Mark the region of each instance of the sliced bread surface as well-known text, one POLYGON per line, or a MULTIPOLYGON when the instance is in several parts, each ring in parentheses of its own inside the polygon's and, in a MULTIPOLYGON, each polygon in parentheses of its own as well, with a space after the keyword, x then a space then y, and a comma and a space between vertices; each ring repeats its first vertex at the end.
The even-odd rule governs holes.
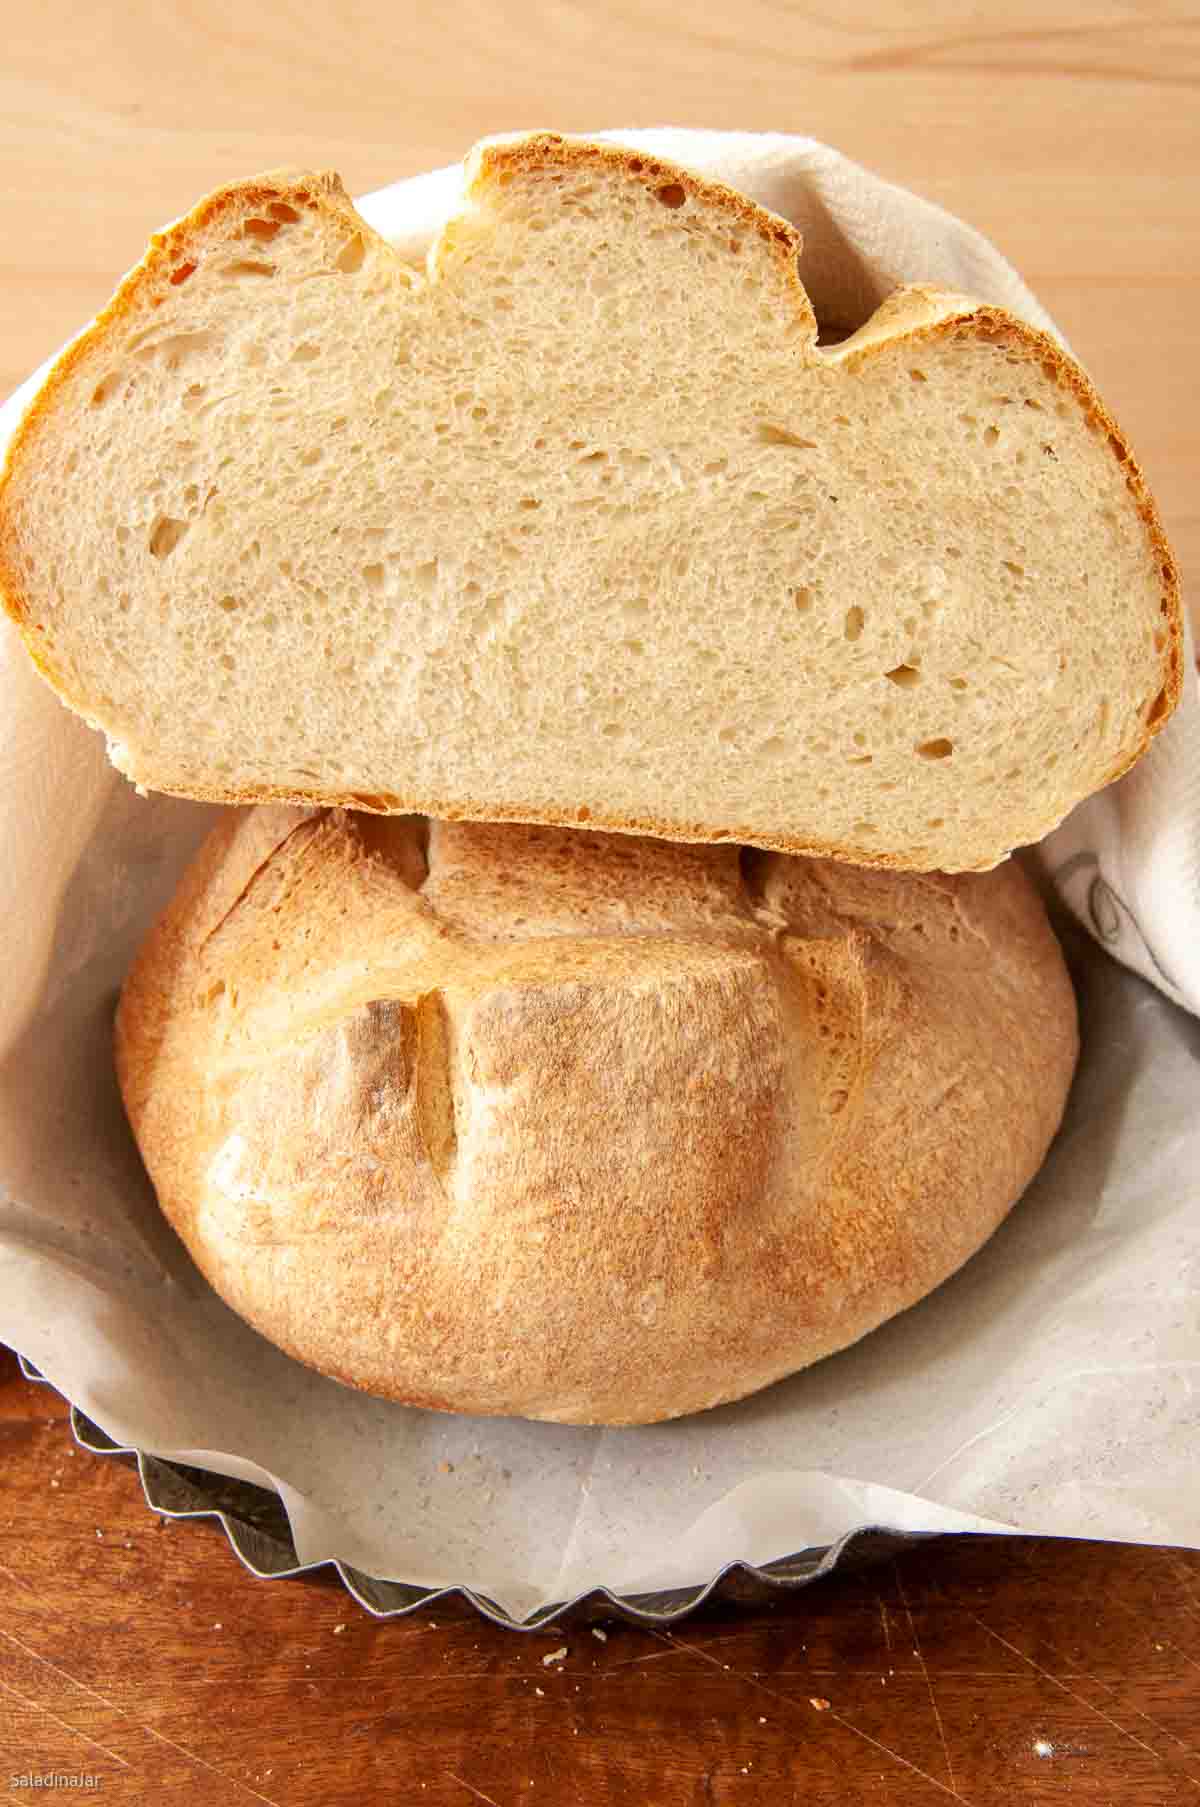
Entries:
POLYGON ((1132 764, 1179 695, 1181 624, 1177 576, 1152 503, 1125 443, 1083 372, 1048 338, 999 310, 924 287, 901 289, 849 340, 824 349, 798 272, 799 234, 734 192, 625 150, 543 134, 480 147, 471 159, 465 211, 446 225, 423 270, 408 265, 360 219, 335 176, 283 173, 221 190, 157 238, 103 315, 58 361, 13 443, 0 491, 0 587, 35 660, 65 701, 105 732, 117 766, 145 787, 226 801, 293 800, 441 816, 570 824, 838 856, 867 864, 955 870, 992 865, 1132 764))

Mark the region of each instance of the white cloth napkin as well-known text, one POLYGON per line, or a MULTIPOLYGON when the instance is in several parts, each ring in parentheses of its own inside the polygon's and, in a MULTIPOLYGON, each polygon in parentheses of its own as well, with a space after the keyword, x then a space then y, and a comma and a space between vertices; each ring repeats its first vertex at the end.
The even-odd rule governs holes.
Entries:
MULTIPOLYGON (((793 135, 662 129, 597 133, 721 179, 794 222, 803 233, 802 276, 821 318, 846 327, 857 326, 898 283, 930 280, 1004 306, 1060 338, 1061 334, 1012 267, 982 235, 940 208, 868 172, 825 144, 793 135)), ((1200 695, 1189 637, 1184 699, 1148 754, 1126 778, 1084 803, 1039 847, 1038 856, 1072 914, 1117 958, 1188 1009, 1200 1014, 1200 695)), ((7 623, 0 637, 0 918, 13 921, 13 899, 41 892, 47 906, 33 935, 44 934, 46 943, 10 949, 1 1002, 20 1017, 25 996, 32 1000, 48 953, 58 892, 111 786, 111 775, 85 732, 32 676, 7 623), (70 796, 71 832, 29 833, 30 817, 58 811, 70 796)), ((463 168, 458 164, 380 189, 358 203, 365 217, 408 257, 421 258, 441 224, 463 201, 463 168)), ((33 388, 34 377, 0 410, 0 449, 5 444, 33 388)))

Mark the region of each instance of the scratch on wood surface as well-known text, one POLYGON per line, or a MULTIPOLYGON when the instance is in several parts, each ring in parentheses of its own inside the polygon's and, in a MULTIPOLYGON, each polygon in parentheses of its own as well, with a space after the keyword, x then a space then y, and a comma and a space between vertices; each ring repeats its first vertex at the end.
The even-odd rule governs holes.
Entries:
POLYGON ((1192 1747, 1175 1733, 1123 1697, 1113 1685, 1094 1675, 1079 1672, 1076 1677, 1102 1689, 1105 1693, 1112 1697, 1128 1711, 1132 1712, 1154 1730, 1177 1744, 1186 1756, 1193 1757, 1197 1754, 1192 1747))
POLYGON ((487 1803, 489 1807, 498 1807, 497 1803, 490 1797, 459 1776, 447 1771, 445 1773, 450 1780, 457 1783, 478 1799, 487 1803))
POLYGON ((1163 1637, 1162 1642, 1163 1648, 1171 1651, 1191 1667, 1200 1670, 1200 1661, 1193 1657, 1169 1637, 1163 1637))
POLYGON ((1171 1563, 1180 1591, 1194 1609, 1200 1610, 1200 1600, 1193 1590, 1197 1578, 1189 1565, 1178 1558, 1173 1558, 1171 1563))
POLYGON ((915 1623, 900 1574, 898 1565, 893 1559, 892 1568, 898 1594, 905 1613, 912 1639, 914 1653, 918 1660, 925 1683, 947 1767, 951 1791, 958 1794, 957 1786, 943 1722, 937 1702, 931 1676, 922 1651, 915 1623))
POLYGON ((1187 1611, 1192 1618, 1200 1618, 1200 1603, 1188 1595, 1180 1593, 1175 1603, 1187 1611))
POLYGON ((879 1608, 881 1623, 884 1635, 886 1647, 890 1654, 892 1647, 892 1638, 885 1604, 881 1595, 876 1595, 879 1608))
POLYGON ((38 1597, 36 1591, 23 1577, 0 1563, 0 1574, 6 1577, 32 1595, 36 1600, 38 1597))
MULTIPOLYGON (((1089 1701, 989 1626, 973 1612, 970 1617, 992 1638, 1030 1667, 1035 1672, 1086 1710, 1107 1724, 1121 1736, 1153 1757, 1160 1763, 1166 1763, 1162 1755, 1099 1707, 1089 1701)), ((1173 1771, 1199 1789, 1200 1779, 1186 1771, 1173 1771)), ((1097 1678, 1087 1677, 1091 1681, 1097 1678)))
POLYGON ((49 1718, 66 1731, 109 1757, 121 1767, 127 1769, 131 1767, 126 1760, 79 1728, 70 1724, 42 1703, 21 1693, 6 1682, 0 1679, 0 1687, 27 1706, 49 1718))
MULTIPOLYGON (((280 1807, 279 1803, 260 1793, 239 1779, 220 1770, 195 1753, 130 1714, 117 1704, 26 1645, 11 1633, 0 1628, 0 1635, 30 1658, 94 1699, 138 1731, 177 1752, 220 1780, 227 1786, 231 1785, 270 1807, 280 1807)), ((116 1758, 127 1768, 131 1766, 122 1759, 116 1758)))
POLYGON ((634 1658, 622 1659, 606 1665, 606 1671, 610 1672, 622 1668, 664 1659, 672 1654, 674 1650, 666 1650, 645 1654, 634 1658))
MULTIPOLYGON (((1192 1747, 1171 1730, 1158 1722, 1140 1708, 1124 1700, 1113 1685, 1100 1677, 1081 1670, 1073 1672, 1069 1661, 1064 1660, 1059 1669, 1060 1678, 1065 1674, 1090 1683, 1116 1699, 1155 1731, 1172 1740, 1189 1758, 1197 1755, 1192 1747)), ((1042 1646, 1056 1657, 1065 1659, 1065 1652, 1048 1641, 1043 1634, 1040 1640, 1042 1646)), ((1135 1616, 1130 1608, 1121 1607, 1119 1603, 1113 1603, 1130 1617, 1135 1616)))
MULTIPOLYGON (((744 1641, 748 1638, 757 1638, 761 1636, 762 1626, 753 1626, 744 1631, 708 1640, 704 1646, 704 1651, 708 1652, 715 1647, 723 1646, 736 1641, 744 1641)), ((630 1658, 620 1659, 605 1665, 607 1671, 663 1659, 671 1654, 671 1648, 630 1658)), ((877 1672, 873 1670, 863 1672, 873 1674, 877 1672)))
MULTIPOLYGON (((965 1797, 861 1729, 831 1707, 822 1713, 822 1723, 834 1722, 911 1773, 916 1775, 942 1793, 970 1807, 965 1797)), ((758 1690, 795 1714, 801 1711, 796 1701, 770 1687, 755 1675, 734 1670, 709 1655, 707 1650, 687 1643, 678 1637, 648 1627, 653 1636, 686 1652, 707 1661, 724 1673, 730 1673, 736 1679, 758 1690)))
MULTIPOLYGON (((1186 1564, 1176 1561, 1171 1564, 1180 1585, 1173 1599, 1173 1605, 1182 1605, 1193 1616, 1200 1617, 1200 1603, 1191 1592, 1192 1575, 1186 1564)), ((1200 1670, 1200 1662, 1171 1638, 1162 1636, 1161 1642, 1164 1648, 1170 1650, 1191 1667, 1200 1670)), ((1128 1616, 1142 1619, 1131 1608, 1118 1601, 1113 1603, 1128 1616)))

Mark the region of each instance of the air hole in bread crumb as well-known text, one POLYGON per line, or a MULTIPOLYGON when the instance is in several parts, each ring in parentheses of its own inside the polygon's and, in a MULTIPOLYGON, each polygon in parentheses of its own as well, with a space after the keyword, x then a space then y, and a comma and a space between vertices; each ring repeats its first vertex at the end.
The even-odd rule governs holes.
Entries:
POLYGON ((813 594, 810 586, 798 586, 791 591, 792 601, 798 613, 806 613, 811 609, 813 602, 813 594))
POLYGON ((675 183, 669 183, 659 188, 655 191, 657 199, 666 207, 670 209, 677 209, 683 207, 687 198, 685 190, 681 184, 675 183))
POLYGON ((576 819, 580 821, 585 821, 590 820, 591 814, 590 808, 586 806, 581 806, 576 812, 576 819))
POLYGON ((885 678, 892 683, 903 688, 910 688, 916 686, 921 680, 921 673, 916 667, 907 663, 903 663, 883 673, 885 678))
POLYGON ((232 277, 274 277, 277 267, 264 261, 249 259, 241 259, 226 264, 220 267, 220 274, 232 277))
POLYGON ((1002 560, 1001 563, 1005 569, 1018 579, 1023 579, 1025 575, 1025 570, 1023 566, 1018 563, 1007 560, 1002 560))
POLYGON ((926 373, 918 368, 910 368, 910 377, 914 382, 925 383, 929 380, 926 373))
POLYGON ((193 260, 177 266, 170 276, 170 282, 172 286, 179 286, 189 278, 195 271, 197 266, 193 260))
POLYGON ((188 530, 189 522, 163 515, 158 517, 153 526, 149 537, 148 548, 152 556, 160 559, 168 557, 175 549, 188 530))
POLYGON ((259 242, 268 243, 276 237, 280 229, 280 222, 259 218, 249 218, 244 221, 241 231, 243 236, 251 238, 259 242))
POLYGON ((758 436, 761 442, 771 445, 784 446, 799 449, 818 449, 817 443, 784 426, 768 422, 760 422, 758 426, 758 436))
POLYGON ((321 354, 321 347, 313 342, 305 341, 296 347, 292 354, 292 361, 301 362, 315 361, 321 354))
POLYGON ((848 1092, 843 1089, 834 1089, 828 1096, 828 1108, 830 1114, 838 1114, 844 1109, 848 1101, 848 1092))
POLYGON ((351 274, 359 270, 365 260, 365 246, 362 234, 356 233, 344 244, 335 261, 335 266, 340 273, 351 274))
POLYGON ((984 431, 982 437, 982 441, 984 445, 990 448, 995 446, 998 442, 1000 437, 999 430, 994 426, 988 426, 984 431))
POLYGON ((852 832, 861 836, 867 837, 875 835, 878 832, 877 827, 874 823, 867 821, 859 821, 854 824, 852 832))
POLYGON ((362 569, 362 576, 369 589, 377 591, 382 590, 384 579, 384 566, 379 563, 365 565, 362 569))
POLYGON ((948 758, 953 754, 954 748, 953 742, 946 738, 936 738, 918 744, 915 749, 919 756, 927 760, 938 761, 948 758))
POLYGON ((220 662, 223 668, 228 671, 232 671, 235 667, 236 663, 234 656, 230 653, 226 653, 221 656, 220 662))
POLYGON ((241 607, 241 603, 239 599, 231 595, 226 595, 220 599, 218 606, 226 613, 232 613, 237 611, 241 607))
POLYGON ((115 371, 105 376, 92 392, 91 405, 96 407, 103 406, 112 396, 123 377, 124 373, 120 371, 115 371))
POLYGON ((934 830, 941 829, 945 825, 945 818, 938 817, 927 820, 927 828, 934 830))
POLYGON ((267 210, 272 219, 282 224, 290 224, 298 222, 301 216, 297 209, 282 201, 276 201, 271 203, 267 210))
POLYGON ((844 636, 847 641, 853 642, 858 640, 862 634, 865 622, 865 612, 860 606, 855 605, 846 611, 844 626, 844 636))
POLYGON ((965 691, 968 687, 968 680, 962 677, 955 677, 948 680, 950 687, 956 691, 965 691))

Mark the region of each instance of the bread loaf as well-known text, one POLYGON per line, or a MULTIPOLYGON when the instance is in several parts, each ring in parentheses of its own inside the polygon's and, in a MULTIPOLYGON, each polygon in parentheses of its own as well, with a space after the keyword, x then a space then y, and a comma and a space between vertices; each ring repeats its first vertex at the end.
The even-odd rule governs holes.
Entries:
POLYGON ((1181 685, 1179 584, 1153 505, 1123 438, 1086 376, 1053 341, 1000 310, 921 286, 900 290, 843 344, 819 346, 795 229, 725 188, 631 151, 544 134, 480 148, 471 161, 465 207, 416 269, 365 225, 333 176, 282 173, 221 190, 160 236, 95 324, 57 363, 13 443, 0 496, 0 588, 35 660, 65 701, 106 732, 115 763, 143 786, 223 801, 292 799, 465 818, 575 824, 705 842, 734 841, 911 869, 986 867, 1051 829, 1076 802, 1126 769, 1170 713, 1181 685))
POLYGON ((983 876, 901 875, 783 855, 545 828, 434 823, 272 806, 228 813, 202 850, 126 981, 117 1019, 117 1064, 128 1115, 164 1210, 221 1296, 267 1337, 324 1373, 394 1399, 443 1410, 615 1425, 659 1420, 733 1400, 850 1343, 945 1280, 993 1231, 1035 1172, 1060 1119, 1076 1056, 1075 1003, 1059 950, 1036 894, 1013 862, 983 876))

